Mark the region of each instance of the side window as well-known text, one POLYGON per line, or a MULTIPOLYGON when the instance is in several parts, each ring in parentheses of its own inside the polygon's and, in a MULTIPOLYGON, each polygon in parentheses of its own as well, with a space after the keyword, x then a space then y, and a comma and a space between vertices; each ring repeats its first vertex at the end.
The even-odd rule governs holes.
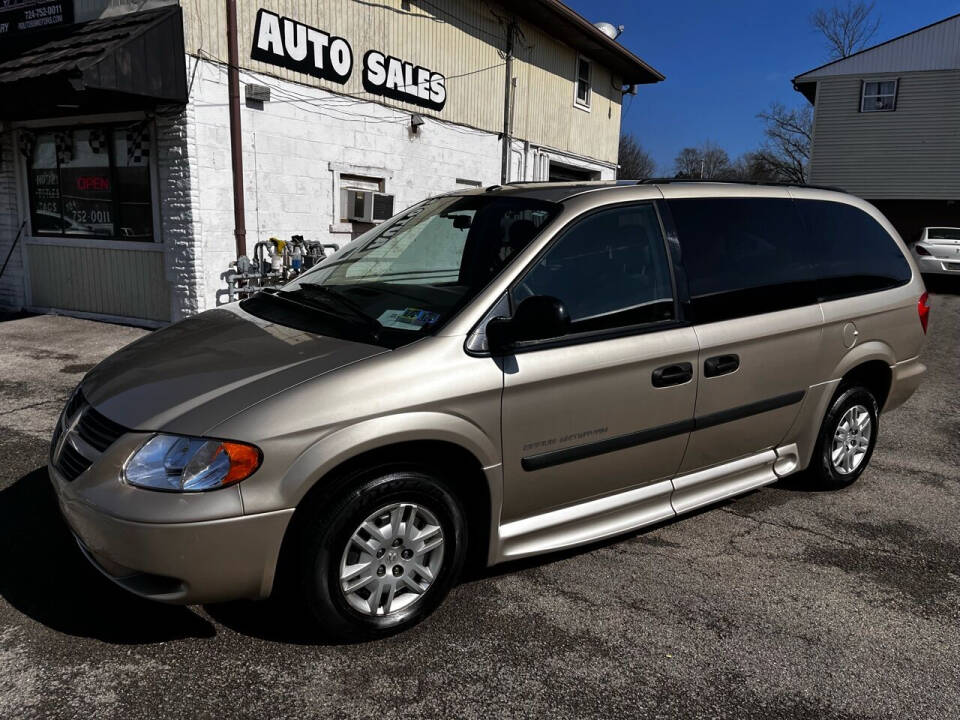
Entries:
POLYGON ((805 225, 810 244, 816 253, 819 281, 818 295, 826 300, 881 290, 905 284, 911 279, 912 272, 909 265, 894 240, 874 218, 859 208, 843 203, 809 200, 796 200, 796 204, 805 225))
POLYGON ((817 303, 813 253, 801 232, 799 217, 791 200, 784 198, 699 198, 674 200, 668 202, 677 230, 691 300, 690 313, 694 322, 713 322, 817 303))
POLYGON ((674 307, 670 271, 657 215, 652 203, 603 210, 588 216, 566 230, 520 281, 513 294, 515 304, 530 296, 540 295, 557 297, 564 303, 571 317, 573 333, 625 327, 674 319, 674 307))

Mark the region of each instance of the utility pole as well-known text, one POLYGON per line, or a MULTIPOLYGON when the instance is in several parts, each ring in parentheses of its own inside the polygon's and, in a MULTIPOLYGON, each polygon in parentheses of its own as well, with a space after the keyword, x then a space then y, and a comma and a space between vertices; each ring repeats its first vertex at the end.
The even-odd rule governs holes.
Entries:
POLYGON ((246 234, 243 177, 241 122, 239 92, 239 61, 236 0, 226 0, 227 37, 228 45, 228 81, 229 115, 233 185, 234 230, 237 258, 246 254, 246 234))
POLYGON ((502 144, 501 185, 510 182, 510 172, 512 129, 513 101, 513 67, 514 40, 516 29, 516 22, 512 17, 507 26, 507 33, 505 57, 504 104, 502 144))

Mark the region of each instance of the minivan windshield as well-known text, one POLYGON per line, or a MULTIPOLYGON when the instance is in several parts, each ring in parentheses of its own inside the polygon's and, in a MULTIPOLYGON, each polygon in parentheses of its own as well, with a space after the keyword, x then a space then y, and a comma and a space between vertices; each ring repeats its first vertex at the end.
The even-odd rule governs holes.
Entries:
POLYGON ((241 302, 243 309, 266 320, 301 329, 395 348, 437 330, 505 268, 558 213, 560 205, 530 198, 490 195, 451 195, 430 199, 412 207, 360 237, 306 273, 277 290, 267 290, 241 302))

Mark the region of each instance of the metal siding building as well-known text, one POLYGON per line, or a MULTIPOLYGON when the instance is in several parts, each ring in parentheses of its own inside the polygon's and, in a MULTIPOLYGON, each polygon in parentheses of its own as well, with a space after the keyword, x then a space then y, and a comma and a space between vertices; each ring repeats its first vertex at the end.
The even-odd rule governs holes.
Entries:
POLYGON ((811 183, 837 186, 871 201, 884 211, 906 239, 914 238, 925 225, 960 225, 960 47, 960 14, 797 76, 793 85, 815 105, 813 141, 809 175, 811 183), (867 94, 880 86, 895 91, 880 110, 869 106, 875 96, 867 94))
MULTIPOLYGON (((336 0, 261 0, 257 3, 237 2, 242 175, 248 243, 294 235, 341 246, 371 226, 351 218, 342 201, 345 188, 390 195, 397 210, 437 193, 500 182, 503 146, 507 28, 515 27, 508 180, 611 179, 616 173, 622 94, 632 84, 662 81, 664 77, 556 0, 497 3, 474 0, 336 0), (373 51, 442 77, 446 95, 443 104, 412 96, 408 78, 392 93, 370 84, 366 56, 373 51), (344 77, 330 76, 331 58, 314 56, 316 68, 294 59, 300 32, 323 39, 327 53, 337 37, 349 46, 352 63, 344 77), (280 55, 262 51, 257 20, 273 14, 283 31, 280 55), (578 98, 578 72, 587 67, 586 102, 578 98)), ((16 238, 18 243, 0 283, 0 307, 58 311, 145 324, 162 324, 217 305, 225 288, 222 275, 236 255, 231 164, 226 3, 222 0, 132 2, 128 0, 18 1, 0 11, 0 87, 7 100, 0 109, 0 251, 5 256, 16 238), (40 30, 27 30, 27 12, 41 7, 49 23, 40 30)))

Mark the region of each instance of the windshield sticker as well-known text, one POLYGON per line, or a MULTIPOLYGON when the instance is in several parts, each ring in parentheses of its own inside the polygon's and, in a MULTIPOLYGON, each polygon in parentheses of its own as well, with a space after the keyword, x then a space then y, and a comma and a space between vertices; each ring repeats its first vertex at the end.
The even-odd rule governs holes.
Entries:
POLYGON ((434 312, 417 308, 407 308, 405 309, 387 310, 379 316, 377 320, 382 326, 405 329, 419 329, 434 324, 439 318, 439 314, 434 312))

